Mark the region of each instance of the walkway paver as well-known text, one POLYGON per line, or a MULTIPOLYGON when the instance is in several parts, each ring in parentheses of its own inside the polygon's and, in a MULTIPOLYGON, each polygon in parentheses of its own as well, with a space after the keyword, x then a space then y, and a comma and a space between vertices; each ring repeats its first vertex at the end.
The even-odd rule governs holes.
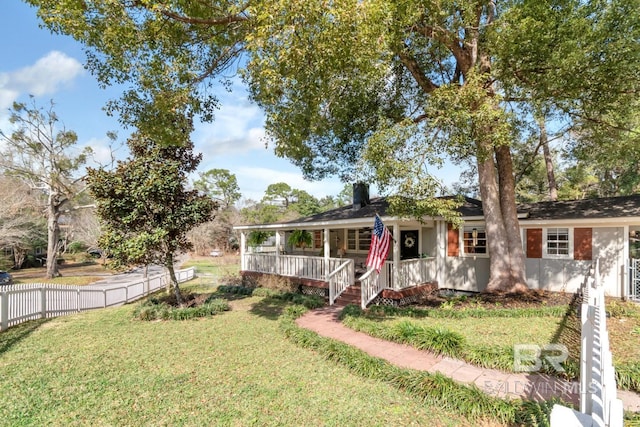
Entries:
MULTIPOLYGON (((434 373, 438 372, 462 383, 475 385, 488 394, 503 398, 517 398, 540 401, 556 397, 575 404, 579 404, 579 384, 574 381, 567 381, 556 377, 534 373, 507 373, 492 369, 485 369, 457 360, 436 355, 430 352, 376 338, 353 330, 343 325, 338 319, 342 306, 329 306, 307 312, 296 321, 299 326, 313 331, 322 336, 340 341, 353 346, 375 357, 383 359, 396 366, 434 373)), ((640 394, 628 391, 618 391, 617 396, 622 400, 625 410, 640 412, 640 394)))

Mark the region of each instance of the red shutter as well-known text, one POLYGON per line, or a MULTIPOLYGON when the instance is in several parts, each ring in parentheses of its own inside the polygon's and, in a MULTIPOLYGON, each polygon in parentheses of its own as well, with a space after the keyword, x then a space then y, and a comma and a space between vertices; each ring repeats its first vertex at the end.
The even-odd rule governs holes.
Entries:
POLYGON ((542 258, 542 237, 543 233, 541 227, 536 229, 526 229, 526 254, 527 258, 542 258))
POLYGON ((449 223, 448 225, 447 240, 447 255, 455 257, 459 256, 459 230, 453 227, 453 225, 449 223))
POLYGON ((574 260, 592 260, 592 228, 574 228, 574 260))

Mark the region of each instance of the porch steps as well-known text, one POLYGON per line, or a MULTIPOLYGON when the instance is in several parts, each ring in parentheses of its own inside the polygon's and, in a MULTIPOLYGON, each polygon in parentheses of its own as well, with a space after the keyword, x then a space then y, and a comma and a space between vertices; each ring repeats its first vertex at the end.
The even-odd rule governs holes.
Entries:
POLYGON ((361 287, 358 281, 354 285, 347 287, 343 293, 336 299, 335 304, 343 307, 347 305, 352 304, 360 305, 361 299, 361 287))

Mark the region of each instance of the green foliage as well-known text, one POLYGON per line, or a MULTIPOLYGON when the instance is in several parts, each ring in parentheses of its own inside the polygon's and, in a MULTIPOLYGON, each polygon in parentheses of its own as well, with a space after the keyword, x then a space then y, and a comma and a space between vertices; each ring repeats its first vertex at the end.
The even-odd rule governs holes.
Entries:
POLYGON ((164 145, 159 141, 139 135, 135 135, 127 142, 133 156, 126 161, 120 162, 114 171, 88 168, 88 179, 91 191, 97 202, 97 213, 102 222, 103 232, 99 240, 99 246, 111 254, 115 263, 122 265, 154 262, 164 265, 172 264, 172 256, 176 251, 190 249, 190 244, 186 238, 186 232, 195 226, 211 219, 216 206, 210 198, 200 195, 194 190, 185 190, 187 174, 195 170, 202 156, 192 154, 192 145, 188 139, 180 145, 164 145))
POLYGON ((250 232, 247 238, 247 244, 251 247, 256 247, 264 243, 267 239, 273 235, 273 232, 262 231, 254 231, 250 232))
POLYGON ((504 309, 498 308, 489 310, 483 307, 475 307, 452 310, 448 308, 456 303, 452 303, 438 309, 429 309, 410 307, 401 308, 388 306, 371 306, 364 315, 368 317, 377 318, 385 316, 422 318, 426 317, 439 318, 454 318, 458 319, 467 318, 521 318, 544 317, 556 317, 560 318, 564 316, 569 308, 568 306, 547 306, 524 308, 504 309))
MULTIPOLYGON (((481 367, 509 371, 513 369, 514 354, 512 345, 472 345, 460 334, 443 327, 425 327, 409 320, 403 320, 393 325, 381 321, 388 317, 392 317, 460 319, 472 318, 485 319, 480 321, 492 321, 488 319, 510 318, 563 317, 566 313, 568 306, 512 309, 489 309, 477 308, 453 309, 448 306, 435 309, 397 308, 386 306, 373 306, 365 312, 354 306, 345 308, 342 314, 341 319, 345 325, 351 328, 385 340, 407 344, 417 348, 461 359, 481 367)), ((571 360, 563 362, 566 377, 576 378, 578 374, 578 364, 571 360)), ((551 366, 542 366, 542 372, 555 373, 551 366)))
POLYGON ((299 230, 295 230, 289 235, 288 240, 289 245, 300 248, 304 249, 312 246, 313 241, 313 237, 309 231, 303 230, 297 229, 299 230))
POLYGON ((194 181, 194 188, 201 191, 217 201, 226 209, 230 207, 241 198, 240 187, 238 186, 236 176, 226 169, 213 169, 199 173, 199 179, 194 181))
POLYGON ((631 390, 640 393, 640 362, 635 361, 616 365, 615 364, 616 384, 619 389, 626 390, 631 390))
POLYGON ((160 299, 151 297, 146 301, 138 305, 134 311, 134 317, 140 320, 148 321, 157 320, 187 320, 215 315, 230 309, 228 302, 222 299, 213 297, 209 297, 203 304, 191 307, 175 307, 160 299))

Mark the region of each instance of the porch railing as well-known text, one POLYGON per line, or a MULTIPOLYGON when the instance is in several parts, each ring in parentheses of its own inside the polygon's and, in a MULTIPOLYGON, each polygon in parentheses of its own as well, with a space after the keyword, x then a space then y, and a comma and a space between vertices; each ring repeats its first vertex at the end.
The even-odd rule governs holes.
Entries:
POLYGON ((389 269, 391 262, 385 262, 379 274, 373 269, 368 271, 359 279, 361 284, 361 306, 364 310, 382 290, 389 288, 389 269))
POLYGON ((329 304, 333 305, 338 297, 350 286, 354 284, 355 278, 355 264, 353 259, 347 259, 338 268, 330 273, 329 282, 329 304))
POLYGON ((394 270, 394 263, 391 261, 386 261, 378 275, 373 269, 364 274, 360 279, 362 291, 361 305, 364 309, 383 289, 392 289, 399 290, 418 285, 431 281, 435 281, 437 277, 436 272, 436 263, 435 258, 419 258, 417 259, 402 260, 398 265, 397 274, 394 270))
POLYGON ((640 259, 629 259, 628 262, 629 275, 628 294, 628 298, 640 302, 640 259))
POLYGON ((424 283, 430 281, 434 281, 436 278, 436 263, 435 258, 416 258, 418 259, 401 260, 398 267, 397 277, 394 276, 393 262, 390 262, 389 272, 391 280, 389 281, 394 289, 398 290, 424 283))
POLYGON ((297 277, 325 281, 327 278, 327 274, 335 271, 346 261, 351 261, 346 259, 334 258, 330 258, 328 273, 325 267, 325 258, 313 256, 285 255, 276 256, 275 254, 261 254, 252 253, 250 254, 245 254, 244 263, 246 270, 255 272, 281 275, 291 277, 297 277))

